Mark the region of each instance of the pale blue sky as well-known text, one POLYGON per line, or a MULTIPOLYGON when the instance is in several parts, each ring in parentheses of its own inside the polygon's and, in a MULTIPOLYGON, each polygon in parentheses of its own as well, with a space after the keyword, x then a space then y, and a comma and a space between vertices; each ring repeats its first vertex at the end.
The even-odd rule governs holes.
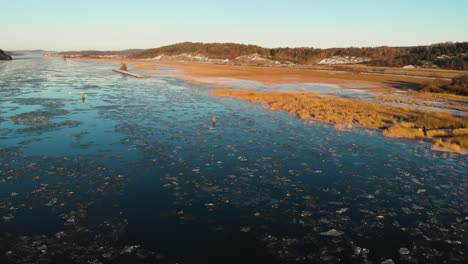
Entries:
POLYGON ((302 0, 229 0, 126 0, 0 0, 0 48, 8 50, 33 49, 64 50, 102 49, 111 50, 133 48, 149 48, 186 41, 205 42, 231 42, 260 45, 267 47, 317 47, 321 48, 359 46, 403 46, 436 43, 450 41, 468 41, 468 0, 302 0))

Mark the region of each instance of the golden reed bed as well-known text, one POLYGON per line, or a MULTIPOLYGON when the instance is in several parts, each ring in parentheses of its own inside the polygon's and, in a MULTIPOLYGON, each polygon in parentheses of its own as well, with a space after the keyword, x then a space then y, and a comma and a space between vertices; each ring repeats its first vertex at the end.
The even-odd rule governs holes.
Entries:
POLYGON ((356 125, 368 128, 383 129, 383 134, 388 137, 417 138, 423 138, 425 134, 429 137, 436 134, 429 134, 434 130, 450 131, 443 134, 445 141, 435 141, 435 147, 462 153, 468 151, 468 118, 454 116, 448 113, 387 105, 363 100, 318 96, 314 93, 287 93, 283 92, 261 93, 253 91, 237 90, 213 90, 212 94, 219 97, 228 97, 265 105, 267 109, 285 111, 302 119, 314 119, 331 123, 338 129, 346 129, 356 125))

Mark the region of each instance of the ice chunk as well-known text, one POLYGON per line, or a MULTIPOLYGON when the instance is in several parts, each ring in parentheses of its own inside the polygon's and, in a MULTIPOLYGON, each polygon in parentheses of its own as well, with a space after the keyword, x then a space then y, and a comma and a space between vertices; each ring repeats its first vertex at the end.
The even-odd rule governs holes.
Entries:
POLYGON ((348 208, 342 208, 338 210, 337 209, 336 213, 341 214, 346 212, 350 209, 348 208))
POLYGON ((250 232, 251 228, 249 227, 242 227, 241 226, 240 231, 245 233, 250 232))
POLYGON ((141 246, 138 245, 135 245, 131 246, 125 246, 123 250, 121 252, 122 255, 127 255, 131 254, 135 251, 141 246))
POLYGON ((344 233, 345 232, 334 229, 332 229, 326 232, 321 232, 320 235, 328 236, 332 236, 335 237, 343 235, 344 233))
POLYGON ((400 254, 403 255, 408 255, 410 252, 408 248, 400 248, 399 251, 400 254))
POLYGON ((355 247, 354 248, 354 254, 357 255, 361 254, 362 250, 362 248, 357 246, 355 247))
POLYGON ((402 210, 405 214, 412 214, 413 213, 409 208, 405 207, 403 207, 402 210))
POLYGON ((312 212, 308 211, 302 211, 301 214, 302 217, 308 217, 312 215, 312 212))

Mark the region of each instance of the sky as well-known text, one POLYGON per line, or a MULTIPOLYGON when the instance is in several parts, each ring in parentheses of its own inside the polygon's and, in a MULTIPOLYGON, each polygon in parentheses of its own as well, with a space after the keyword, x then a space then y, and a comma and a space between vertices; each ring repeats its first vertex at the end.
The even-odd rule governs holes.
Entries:
POLYGON ((39 49, 60 51, 69 50, 117 50, 135 48, 153 48, 185 41, 200 42, 229 42, 259 45, 265 47, 313 47, 320 48, 343 47, 398 46, 424 45, 450 41, 468 41, 468 0, 228 0, 112 0, 0 0, 0 49, 11 50, 39 49))

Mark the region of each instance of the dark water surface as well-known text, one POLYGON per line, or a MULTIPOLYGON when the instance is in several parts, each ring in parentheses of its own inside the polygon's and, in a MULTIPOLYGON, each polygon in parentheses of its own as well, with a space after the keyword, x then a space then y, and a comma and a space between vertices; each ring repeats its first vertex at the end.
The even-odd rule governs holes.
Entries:
POLYGON ((170 78, 135 79, 112 73, 113 64, 67 61, 52 58, 28 56, 27 59, 0 63, 0 263, 351 263, 390 263, 390 258, 396 263, 456 263, 467 262, 466 249, 468 244, 467 173, 467 156, 432 152, 428 143, 385 139, 378 132, 356 128, 342 133, 325 124, 308 125, 285 113, 265 111, 263 107, 229 99, 215 98, 207 93, 211 88, 170 78), (218 119, 215 129, 211 122, 212 115, 218 119))

